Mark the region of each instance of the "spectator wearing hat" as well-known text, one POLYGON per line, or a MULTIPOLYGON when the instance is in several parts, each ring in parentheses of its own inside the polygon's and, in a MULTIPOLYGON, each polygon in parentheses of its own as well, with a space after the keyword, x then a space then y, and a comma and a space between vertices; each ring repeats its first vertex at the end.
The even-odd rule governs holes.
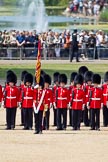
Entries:
POLYGON ((104 78, 104 82, 102 86, 103 92, 103 126, 106 127, 108 126, 108 70, 106 73, 105 71, 104 78))
POLYGON ((100 110, 102 106, 103 102, 103 93, 102 88, 99 87, 99 86, 101 82, 101 76, 98 74, 94 74, 92 78, 92 83, 93 81, 94 87, 91 89, 90 94, 90 107, 91 111, 90 109, 91 113, 91 130, 98 130, 99 132, 100 128, 100 110))
POLYGON ((76 87, 73 89, 73 94, 71 100, 70 99, 71 104, 72 114, 72 119, 73 121, 72 120, 73 125, 72 123, 73 130, 80 130, 80 126, 81 120, 82 109, 84 108, 85 104, 85 94, 82 88, 81 87, 83 83, 83 78, 81 74, 78 74, 75 76, 74 83, 76 87))
POLYGON ((49 126, 50 114, 50 108, 52 107, 53 101, 53 93, 49 86, 51 85, 51 77, 47 74, 45 75, 44 76, 44 88, 45 92, 44 103, 44 113, 43 128, 45 130, 49 130, 49 126))
POLYGON ((26 75, 25 73, 24 80, 24 88, 22 90, 22 94, 20 95, 20 99, 23 111, 24 119, 24 128, 22 129, 27 130, 32 130, 33 122, 33 109, 34 93, 34 89, 32 87, 33 82, 33 78, 32 74, 28 73, 26 75))
POLYGON ((72 39, 71 41, 71 38, 70 31, 66 31, 66 34, 64 42, 64 47, 66 55, 67 56, 69 56, 71 44, 72 39))
POLYGON ((60 74, 59 77, 59 83, 60 85, 58 89, 57 105, 57 130, 66 130, 67 124, 67 109, 69 101, 69 92, 67 88, 65 87, 67 83, 67 76, 64 74, 60 74))
POLYGON ((89 57, 94 58, 96 57, 96 52, 95 54, 96 48, 96 37, 95 37, 93 32, 91 32, 93 31, 89 32, 88 45, 88 53, 89 57))
POLYGON ((9 73, 8 73, 6 78, 7 86, 5 88, 5 93, 3 95, 4 106, 6 109, 6 116, 7 128, 6 128, 7 130, 12 129, 12 131, 15 127, 16 113, 16 112, 19 100, 19 91, 17 87, 16 88, 17 76, 16 77, 15 73, 11 72, 9 73))

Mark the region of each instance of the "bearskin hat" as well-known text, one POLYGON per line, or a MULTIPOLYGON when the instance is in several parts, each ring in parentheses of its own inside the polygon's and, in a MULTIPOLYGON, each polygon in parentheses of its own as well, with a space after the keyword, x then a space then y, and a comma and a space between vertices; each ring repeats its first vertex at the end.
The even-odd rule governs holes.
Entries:
POLYGON ((50 86, 51 82, 51 78, 47 73, 44 77, 44 82, 49 84, 50 86))
POLYGON ((84 78, 85 82, 92 81, 93 73, 92 71, 86 71, 84 75, 84 78))
POLYGON ((60 74, 59 77, 59 83, 63 82, 63 83, 67 84, 67 76, 64 74, 60 74))
POLYGON ((43 86, 41 87, 44 88, 44 80, 42 76, 40 76, 39 86, 43 86))
POLYGON ((8 70, 6 73, 7 75, 11 73, 15 73, 11 70, 8 70))
POLYGON ((81 74, 77 74, 75 77, 74 82, 75 85, 80 84, 82 85, 83 83, 83 76, 81 74))
POLYGON ((88 69, 86 66, 82 66, 78 69, 78 73, 82 75, 84 77, 85 72, 89 70, 88 69))
POLYGON ((43 78, 46 74, 44 70, 43 70, 41 70, 41 74, 40 74, 43 78))
POLYGON ((33 75, 29 73, 26 73, 24 77, 24 83, 25 85, 27 81, 28 82, 32 84, 33 84, 33 75))
POLYGON ((59 72, 55 72, 53 75, 53 79, 54 83, 58 82, 59 81, 59 77, 60 73, 59 72))
POLYGON ((104 82, 107 82, 108 80, 108 70, 104 75, 104 82))
POLYGON ((98 74, 94 74, 92 78, 92 82, 98 84, 102 83, 101 82, 101 76, 98 74))
POLYGON ((25 74, 29 73, 25 70, 23 72, 22 70, 21 77, 21 81, 24 81, 24 78, 25 74))
POLYGON ((10 83, 8 82, 13 82, 15 85, 17 82, 17 77, 15 73, 13 72, 11 72, 7 74, 6 81, 8 85, 10 83))
POLYGON ((73 82, 75 77, 77 74, 77 72, 72 72, 70 78, 70 82, 73 82))

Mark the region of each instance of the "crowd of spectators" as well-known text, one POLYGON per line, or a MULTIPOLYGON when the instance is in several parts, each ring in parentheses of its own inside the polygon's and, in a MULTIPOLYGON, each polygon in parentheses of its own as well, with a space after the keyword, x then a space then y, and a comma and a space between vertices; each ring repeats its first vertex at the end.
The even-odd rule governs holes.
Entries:
POLYGON ((105 0, 73 0, 69 2, 69 4, 64 13, 66 14, 70 13, 68 14, 73 13, 78 13, 82 14, 86 16, 94 16, 94 15, 98 16, 100 12, 104 8, 106 3, 105 4, 105 0))
MULTIPOLYGON (((32 56, 35 57, 37 56, 38 46, 38 41, 40 40, 41 42, 42 56, 44 59, 56 57, 56 58, 65 57, 69 57, 70 51, 71 53, 72 37, 72 32, 74 31, 66 30, 65 30, 61 32, 54 32, 53 30, 49 30, 45 32, 41 33, 36 33, 36 31, 19 31, 13 30, 11 31, 0 31, 0 57, 4 56, 4 55, 11 58, 12 56, 12 48, 16 47, 15 48, 15 50, 20 48, 23 52, 22 53, 24 57, 28 57, 32 56)), ((108 47, 108 34, 101 30, 95 31, 89 31, 83 30, 77 32, 77 40, 79 43, 79 48, 83 49, 82 50, 81 53, 84 53, 86 56, 87 58, 87 53, 92 53, 92 50, 89 51, 89 48, 95 49, 96 48, 102 47, 103 48, 108 47)))

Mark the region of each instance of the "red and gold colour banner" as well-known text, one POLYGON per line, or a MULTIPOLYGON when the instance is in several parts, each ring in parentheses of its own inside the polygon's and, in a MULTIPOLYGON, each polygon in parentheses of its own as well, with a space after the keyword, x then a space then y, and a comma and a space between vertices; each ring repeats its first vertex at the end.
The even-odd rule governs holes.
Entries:
POLYGON ((36 78, 36 82, 38 85, 40 80, 41 66, 41 43, 39 39, 38 46, 38 52, 36 64, 36 73, 35 74, 36 78))

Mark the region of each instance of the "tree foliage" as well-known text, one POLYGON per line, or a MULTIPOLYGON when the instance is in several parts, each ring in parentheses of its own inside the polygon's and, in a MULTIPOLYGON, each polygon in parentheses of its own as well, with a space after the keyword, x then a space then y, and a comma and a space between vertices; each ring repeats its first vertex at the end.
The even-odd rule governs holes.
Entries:
MULTIPOLYGON (((46 6, 59 6, 59 5, 63 6, 68 4, 70 0, 43 0, 46 6)), ((12 5, 19 4, 17 3, 21 0, 0 0, 0 3, 1 1, 3 5, 12 5)))

